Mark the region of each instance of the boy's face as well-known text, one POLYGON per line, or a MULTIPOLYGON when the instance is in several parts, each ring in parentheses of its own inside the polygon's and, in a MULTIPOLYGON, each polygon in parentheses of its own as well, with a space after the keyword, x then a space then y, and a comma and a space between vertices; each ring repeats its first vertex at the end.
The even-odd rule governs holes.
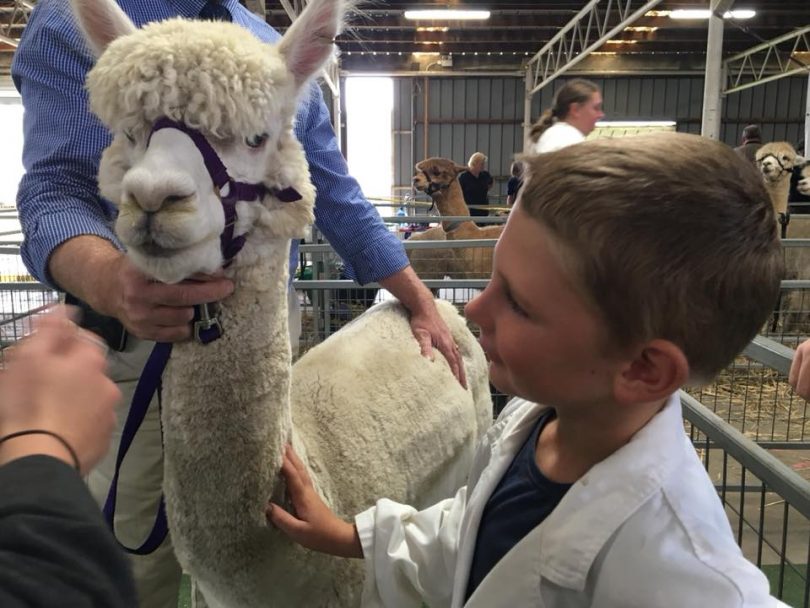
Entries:
POLYGON ((466 306, 465 316, 481 328, 480 342, 488 357, 491 382, 504 393, 554 407, 600 405, 612 401, 613 378, 619 369, 619 361, 605 354, 605 341, 602 323, 573 288, 549 245, 550 236, 543 226, 524 212, 518 202, 496 246, 492 278, 484 292, 466 306))

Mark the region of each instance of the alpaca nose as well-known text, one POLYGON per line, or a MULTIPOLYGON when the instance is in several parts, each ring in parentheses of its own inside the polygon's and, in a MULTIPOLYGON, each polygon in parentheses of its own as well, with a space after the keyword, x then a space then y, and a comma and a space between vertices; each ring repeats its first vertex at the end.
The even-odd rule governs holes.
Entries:
POLYGON ((185 200, 193 196, 195 191, 192 184, 180 176, 175 176, 164 173, 157 173, 140 168, 134 168, 125 175, 122 185, 122 196, 146 212, 153 213, 161 210, 172 204, 185 200))

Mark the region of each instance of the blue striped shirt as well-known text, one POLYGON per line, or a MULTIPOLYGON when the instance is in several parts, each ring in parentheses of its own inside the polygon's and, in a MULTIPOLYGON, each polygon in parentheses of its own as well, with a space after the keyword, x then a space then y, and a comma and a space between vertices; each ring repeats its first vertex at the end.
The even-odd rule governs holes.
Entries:
MULTIPOLYGON (((22 256, 27 267, 38 280, 54 285, 47 268, 49 256, 58 245, 78 235, 95 235, 107 239, 122 248, 113 231, 116 209, 98 194, 96 179, 101 152, 111 142, 111 135, 90 112, 84 85, 85 75, 94 62, 70 13, 68 0, 39 0, 32 14, 12 63, 12 76, 25 105, 23 162, 26 172, 19 187, 17 203, 24 236, 22 256)), ((346 164, 339 149, 319 87, 313 83, 309 97, 301 102, 294 131, 304 146, 313 181, 317 188, 316 225, 347 264, 348 275, 362 283, 383 279, 408 265, 400 240, 386 228, 373 206, 368 203, 355 180, 349 176, 346 164)), ((137 25, 177 16, 196 17, 205 2, 201 0, 118 0, 122 8, 137 25)), ((265 42, 277 42, 281 35, 234 0, 222 0, 237 22, 265 42)), ((297 245, 294 241, 291 253, 291 268, 296 267, 297 245)))

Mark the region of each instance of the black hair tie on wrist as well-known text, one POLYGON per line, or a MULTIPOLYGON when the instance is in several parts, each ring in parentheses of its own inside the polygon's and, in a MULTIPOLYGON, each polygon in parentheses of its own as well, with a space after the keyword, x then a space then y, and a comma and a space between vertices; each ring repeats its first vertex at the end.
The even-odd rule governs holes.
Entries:
POLYGON ((39 434, 51 436, 59 441, 71 455, 76 470, 80 472, 80 462, 77 454, 71 445, 61 436, 54 432, 42 429, 33 429, 31 430, 19 431, 0 437, 0 444, 1 444, 8 440, 23 436, 39 434))

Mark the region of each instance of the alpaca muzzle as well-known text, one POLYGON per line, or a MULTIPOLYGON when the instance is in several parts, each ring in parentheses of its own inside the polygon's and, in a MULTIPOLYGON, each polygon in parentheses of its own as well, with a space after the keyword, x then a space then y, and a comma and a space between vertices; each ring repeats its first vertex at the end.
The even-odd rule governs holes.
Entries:
POLYGON ((217 191, 223 210, 226 225, 220 236, 220 244, 223 260, 223 267, 228 267, 244 245, 246 238, 245 234, 234 236, 234 230, 237 219, 236 202, 261 202, 266 195, 272 195, 285 204, 303 200, 301 195, 293 186, 281 189, 269 188, 262 183, 247 183, 234 180, 229 174, 222 160, 202 133, 168 117, 161 117, 154 123, 147 142, 147 148, 155 132, 169 128, 177 130, 188 136, 201 154, 207 171, 217 191))

